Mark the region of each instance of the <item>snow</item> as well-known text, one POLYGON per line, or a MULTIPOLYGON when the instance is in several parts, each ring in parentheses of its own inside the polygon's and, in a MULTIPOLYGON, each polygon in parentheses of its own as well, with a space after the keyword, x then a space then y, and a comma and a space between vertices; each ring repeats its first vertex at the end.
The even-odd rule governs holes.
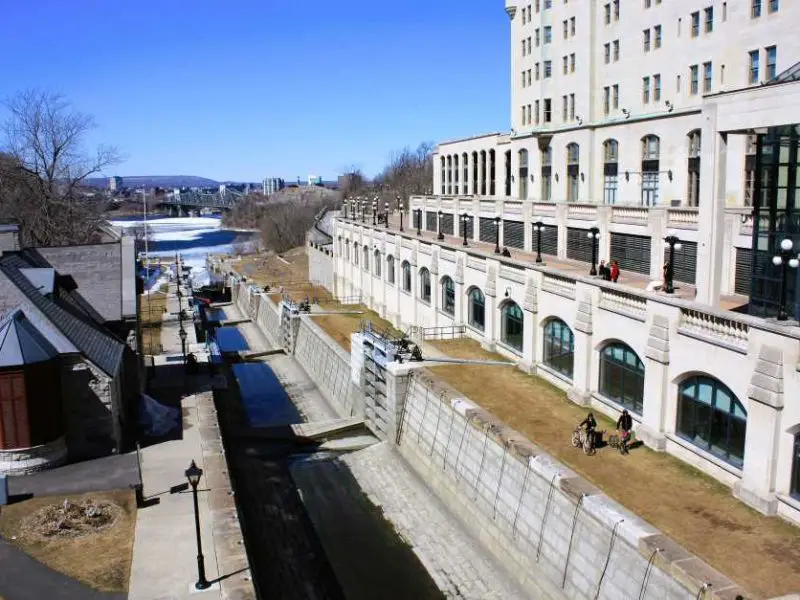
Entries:
MULTIPOLYGON (((171 217, 167 218, 148 219, 147 224, 148 228, 159 228, 163 227, 180 228, 219 228, 221 225, 221 219, 217 217, 171 217)), ((109 221, 113 226, 123 228, 138 227, 144 225, 144 220, 109 221)))

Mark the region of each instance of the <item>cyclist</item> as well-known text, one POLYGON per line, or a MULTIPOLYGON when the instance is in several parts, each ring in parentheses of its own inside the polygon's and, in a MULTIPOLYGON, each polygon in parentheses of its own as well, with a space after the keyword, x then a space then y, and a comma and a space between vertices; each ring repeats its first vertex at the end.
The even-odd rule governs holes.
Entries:
POLYGON ((578 426, 585 428, 587 438, 590 442, 591 446, 594 447, 595 441, 595 431, 597 424, 592 412, 589 412, 586 418, 578 426))
POLYGON ((620 433, 620 442, 621 446, 620 449, 621 453, 626 454, 628 453, 628 447, 627 445, 630 438, 630 434, 632 427, 632 418, 626 409, 624 409, 616 424, 617 429, 620 433))

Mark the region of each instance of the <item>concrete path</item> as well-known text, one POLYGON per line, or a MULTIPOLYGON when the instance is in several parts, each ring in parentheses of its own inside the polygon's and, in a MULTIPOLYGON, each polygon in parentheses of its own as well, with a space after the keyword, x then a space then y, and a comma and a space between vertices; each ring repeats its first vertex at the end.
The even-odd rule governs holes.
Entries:
POLYGON ((23 551, 0 538, 0 596, 7 600, 125 600, 126 595, 122 593, 107 593, 99 592, 67 576, 53 570, 27 555, 23 551))

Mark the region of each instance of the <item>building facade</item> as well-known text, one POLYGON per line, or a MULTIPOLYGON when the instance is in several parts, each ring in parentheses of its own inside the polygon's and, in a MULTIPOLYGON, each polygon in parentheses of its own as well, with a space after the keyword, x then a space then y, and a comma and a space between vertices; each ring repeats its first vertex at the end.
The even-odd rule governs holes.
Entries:
POLYGON ((263 180, 263 195, 270 195, 275 193, 279 191, 285 187, 285 183, 283 179, 279 178, 272 177, 268 177, 263 180))
POLYGON ((121 191, 123 185, 123 181, 122 177, 117 176, 113 176, 109 178, 108 187, 110 192, 114 192, 121 191))

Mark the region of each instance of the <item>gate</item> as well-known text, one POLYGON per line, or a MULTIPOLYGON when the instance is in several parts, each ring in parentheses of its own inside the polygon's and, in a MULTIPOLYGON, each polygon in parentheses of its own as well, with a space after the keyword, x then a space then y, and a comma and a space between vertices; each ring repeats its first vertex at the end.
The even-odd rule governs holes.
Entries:
POLYGON ((503 225, 504 231, 504 240, 503 242, 504 246, 522 249, 524 248, 524 225, 522 222, 512 221, 504 221, 503 225))
POLYGON ((651 238, 646 236, 640 236, 627 234, 611 233, 610 246, 610 255, 608 259, 617 261, 622 271, 630 271, 650 275, 651 246, 651 238))

